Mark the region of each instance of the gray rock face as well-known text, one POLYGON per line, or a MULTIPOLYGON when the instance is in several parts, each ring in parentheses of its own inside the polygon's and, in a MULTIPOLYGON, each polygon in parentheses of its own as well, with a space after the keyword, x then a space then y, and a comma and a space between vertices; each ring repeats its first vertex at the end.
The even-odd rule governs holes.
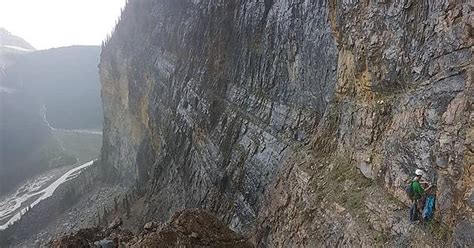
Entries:
POLYGON ((466 1, 422 3, 417 1, 380 1, 367 4, 356 1, 266 1, 195 1, 148 0, 129 2, 115 31, 104 47, 100 64, 104 113, 104 140, 102 159, 106 170, 116 170, 121 181, 130 185, 135 184, 146 189, 150 199, 143 215, 158 215, 164 222, 177 210, 194 207, 206 208, 216 213, 235 230, 256 234, 256 242, 262 246, 315 245, 324 241, 328 245, 375 245, 382 241, 395 245, 412 241, 413 235, 422 235, 421 244, 433 245, 430 234, 407 223, 399 201, 409 203, 403 191, 404 182, 411 179, 416 168, 425 170, 430 181, 437 184, 436 219, 442 222, 450 237, 454 229, 453 243, 468 244, 473 237, 466 230, 472 223, 472 204, 468 204, 472 194, 472 136, 470 105, 472 98, 472 37, 472 7, 466 1), (340 220, 337 225, 331 227, 333 220, 340 220), (335 191, 341 193, 329 198, 335 191))
POLYGON ((118 246, 111 240, 103 239, 105 240, 101 240, 94 243, 95 247, 98 248, 114 248, 118 246))
POLYGON ((190 3, 183 1, 146 1, 129 5, 116 32, 104 50, 101 64, 105 118, 105 127, 103 160, 110 165, 118 168, 124 180, 145 182, 149 179, 154 190, 152 196, 161 202, 157 211, 167 217, 177 209, 193 206, 210 208, 222 215, 237 228, 249 227, 255 219, 265 188, 274 177, 290 145, 307 139, 319 121, 334 91, 337 59, 336 45, 328 23, 324 4, 304 4, 249 2, 222 2, 218 4, 190 3), (134 24, 124 21, 138 14, 155 17, 136 20, 134 24), (131 32, 144 37, 131 41, 131 32))

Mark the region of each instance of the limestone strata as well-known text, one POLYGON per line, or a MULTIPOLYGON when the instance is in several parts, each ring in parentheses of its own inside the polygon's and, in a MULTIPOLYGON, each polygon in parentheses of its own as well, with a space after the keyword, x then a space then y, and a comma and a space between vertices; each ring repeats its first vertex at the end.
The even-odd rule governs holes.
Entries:
POLYGON ((333 94, 336 76, 337 56, 336 45, 327 22, 325 6, 307 3, 302 6, 287 3, 222 1, 208 4, 184 1, 136 1, 128 5, 114 35, 104 49, 101 65, 105 116, 103 161, 117 168, 124 180, 145 182, 149 179, 157 210, 165 219, 177 209, 193 206, 209 208, 220 214, 237 229, 250 227, 255 219, 266 187, 278 170, 289 146, 309 139, 333 94))
POLYGON ((408 203, 402 188, 416 168, 422 168, 437 186, 436 219, 444 224, 433 228, 450 242, 461 245, 473 243, 472 181, 472 70, 472 5, 465 1, 323 1, 271 0, 237 1, 142 0, 129 2, 113 35, 105 44, 100 65, 105 119, 102 158, 107 171, 116 171, 120 181, 146 189, 148 199, 141 216, 157 216, 164 222, 177 210, 194 207, 206 208, 215 213, 234 229, 255 236, 255 242, 265 247, 314 244, 343 245, 411 242, 415 234, 421 244, 436 245, 436 233, 413 227, 406 220, 406 210, 400 202, 408 203))

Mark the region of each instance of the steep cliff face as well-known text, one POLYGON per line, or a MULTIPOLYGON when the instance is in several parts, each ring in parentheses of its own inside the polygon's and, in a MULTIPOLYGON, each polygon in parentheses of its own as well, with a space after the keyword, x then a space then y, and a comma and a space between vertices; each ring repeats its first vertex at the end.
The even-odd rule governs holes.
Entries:
MULTIPOLYGON (((267 241, 271 244, 311 244, 315 241, 326 240, 328 245, 336 243, 342 245, 361 244, 376 245, 382 238, 398 246, 408 242, 437 246, 432 235, 448 238, 453 230, 453 242, 457 245, 473 243, 473 195, 472 120, 471 107, 473 94, 472 87, 472 20, 471 7, 461 1, 454 3, 442 1, 423 3, 418 1, 367 3, 330 1, 328 8, 329 19, 338 47, 338 67, 335 97, 318 128, 313 144, 305 153, 296 155, 281 173, 262 222, 261 235, 274 237, 267 241), (406 208, 400 209, 396 202, 380 194, 380 187, 398 200, 409 203, 403 189, 407 180, 412 178, 415 168, 421 168, 426 171, 428 180, 437 185, 436 192, 436 217, 446 225, 421 231, 406 222, 406 208), (355 166, 368 178, 372 179, 375 185, 360 178, 344 166, 355 166), (275 237, 295 236, 291 241, 275 237), (336 193, 326 190, 332 187, 336 193)), ((261 243, 268 242, 262 238, 261 243)))
POLYGON ((104 113, 104 139, 102 158, 106 171, 115 168, 121 181, 147 189, 148 199, 142 214, 167 220, 176 210, 193 207, 207 208, 216 213, 234 229, 255 235, 255 243, 262 246, 315 245, 325 242, 329 245, 375 245, 380 242, 402 244, 416 241, 420 244, 436 245, 435 237, 462 245, 472 242, 473 205, 472 134, 470 110, 472 101, 472 6, 465 1, 438 1, 427 3, 415 1, 386 1, 372 2, 344 1, 195 1, 147 0, 129 2, 113 35, 104 47, 100 64, 104 113), (411 178, 415 168, 423 168, 432 182, 437 184, 437 219, 443 223, 428 230, 409 224, 402 202, 408 203, 403 191, 404 182, 411 178))
POLYGON ((105 163, 118 168, 123 179, 142 182, 151 180, 157 213, 166 218, 177 209, 195 206, 210 208, 219 213, 236 228, 249 227, 257 215, 262 196, 278 170, 289 146, 308 139, 324 112, 334 90, 337 60, 336 46, 326 19, 326 10, 323 4, 309 4, 294 11, 277 11, 290 8, 288 3, 223 1, 210 4, 181 1, 137 1, 129 4, 115 33, 103 51, 101 66, 105 117, 103 159, 105 163))

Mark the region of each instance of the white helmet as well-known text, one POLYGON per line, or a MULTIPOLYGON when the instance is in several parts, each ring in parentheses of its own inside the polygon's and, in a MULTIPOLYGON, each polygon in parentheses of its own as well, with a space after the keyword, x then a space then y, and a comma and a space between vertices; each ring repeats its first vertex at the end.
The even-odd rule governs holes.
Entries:
POLYGON ((415 175, 419 176, 423 176, 424 172, 420 169, 416 169, 415 174, 415 175))

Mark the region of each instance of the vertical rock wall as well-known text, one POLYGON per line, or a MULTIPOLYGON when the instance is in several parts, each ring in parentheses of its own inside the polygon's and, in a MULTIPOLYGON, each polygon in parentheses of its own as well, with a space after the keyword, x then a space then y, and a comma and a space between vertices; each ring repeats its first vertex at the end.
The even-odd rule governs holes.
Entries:
POLYGON ((427 179, 437 186, 437 209, 440 220, 453 227, 468 230, 473 228, 472 189, 472 100, 473 96, 472 77, 472 4, 467 1, 387 1, 360 3, 352 1, 333 1, 329 9, 331 24, 338 42, 339 51, 337 93, 338 102, 346 102, 349 110, 340 128, 348 136, 339 138, 339 149, 353 148, 353 162, 366 176, 374 179, 396 198, 404 199, 404 193, 401 187, 406 179, 412 177, 415 168, 420 168, 427 172, 427 179))
POLYGON ((466 2, 370 1, 350 1, 270 0, 238 1, 138 0, 129 2, 115 31, 103 49, 101 63, 102 94, 105 118, 102 158, 107 170, 116 169, 121 182, 145 187, 150 197, 142 215, 167 219, 177 210, 194 207, 211 209, 235 229, 245 231, 257 230, 256 243, 267 246, 316 244, 327 239, 327 245, 374 244, 375 237, 393 240, 409 231, 404 223, 396 226, 402 215, 399 200, 408 202, 403 193, 404 181, 411 178, 415 168, 423 168, 433 182, 437 183, 437 217, 455 233, 455 242, 465 243, 472 239, 472 159, 472 135, 470 111, 472 96, 472 21, 471 6, 466 2), (342 191, 333 199, 329 190, 342 191), (334 220, 340 220, 340 224, 331 229, 334 220), (365 218, 364 224, 354 220, 365 218), (366 225, 375 231, 365 230, 366 225))
POLYGON ((455 245, 464 246, 473 242, 473 216, 472 98, 472 6, 462 1, 381 1, 377 2, 345 1, 330 1, 328 10, 330 23, 338 45, 337 79, 334 100, 330 103, 313 139, 313 143, 302 152, 297 152, 282 169, 262 213, 257 240, 259 244, 268 246, 319 245, 323 242, 327 245, 352 246, 356 244, 371 246, 382 245, 404 246, 416 243, 421 246, 455 245), (436 217, 442 224, 423 229, 408 223, 407 209, 399 203, 411 204, 404 191, 407 181, 411 179, 416 168, 426 171, 426 179, 436 186, 436 217), (346 167, 355 166, 367 178, 374 182, 366 182, 346 167))
POLYGON ((178 209, 194 206, 210 208, 219 213, 236 227, 249 226, 256 216, 265 188, 275 175, 289 146, 308 139, 324 112, 328 102, 333 96, 336 72, 336 46, 327 21, 325 4, 260 1, 216 1, 211 3, 183 1, 135 1, 128 5, 114 35, 104 49, 101 64, 105 117, 103 161, 119 169, 122 179, 131 183, 150 181, 157 207, 155 211, 165 218, 178 209))

